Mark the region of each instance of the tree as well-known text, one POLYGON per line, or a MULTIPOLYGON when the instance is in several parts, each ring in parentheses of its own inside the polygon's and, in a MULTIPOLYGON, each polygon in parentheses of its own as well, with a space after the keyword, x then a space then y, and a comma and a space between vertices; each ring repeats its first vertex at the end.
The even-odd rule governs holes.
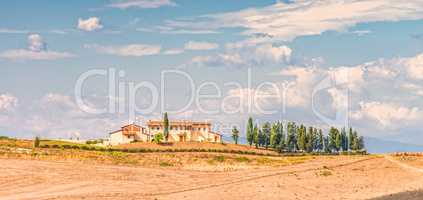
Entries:
POLYGON ((163 135, 166 142, 168 141, 169 133, 169 124, 168 115, 166 111, 164 114, 163 120, 163 124, 164 128, 163 135))
POLYGON ((279 148, 280 143, 283 135, 283 127, 282 123, 278 121, 273 124, 271 128, 270 140, 270 144, 272 148, 279 148))
POLYGON ((340 144, 339 130, 333 127, 331 127, 329 131, 329 142, 328 146, 329 144, 329 149, 332 151, 339 151, 338 144, 340 144))
POLYGON ((253 121, 252 117, 249 117, 247 124, 246 133, 247 141, 251 147, 252 143, 253 145, 254 139, 254 132, 253 121))
POLYGON ((341 137, 342 137, 340 133, 339 135, 339 131, 336 135, 335 142, 335 149, 338 153, 341 149, 342 147, 342 141, 341 137))
POLYGON ((257 149, 259 145, 259 131, 257 125, 255 125, 253 129, 253 135, 254 143, 256 147, 257 149))
POLYGON ((304 125, 300 125, 300 126, 297 131, 297 145, 299 150, 301 151, 305 151, 306 149, 306 142, 307 144, 306 137, 307 137, 306 134, 306 127, 304 125))
POLYGON ((234 141, 235 144, 238 144, 239 132, 240 131, 238 131, 236 126, 234 126, 232 130, 232 137, 234 141))
POLYGON ((320 152, 324 150, 324 138, 323 133, 321 129, 320 128, 318 132, 318 136, 319 140, 318 138, 317 148, 320 152))
POLYGON ((287 129, 287 138, 286 140, 287 150, 291 152, 297 150, 297 141, 296 134, 298 130, 298 129, 295 123, 293 122, 288 122, 287 129))
POLYGON ((40 139, 37 135, 34 140, 34 147, 37 148, 40 146, 40 139))
POLYGON ((352 142, 352 148, 350 148, 354 151, 355 151, 359 150, 359 146, 358 135, 356 131, 353 131, 352 142))
POLYGON ((157 143, 158 144, 162 142, 164 138, 164 135, 162 133, 159 133, 155 134, 153 138, 153 142, 157 143))
POLYGON ((278 130, 279 134, 278 132, 278 136, 280 139, 278 143, 277 142, 279 152, 281 152, 285 151, 286 147, 287 147, 286 138, 284 133, 283 124, 280 122, 278 122, 279 129, 278 130))
POLYGON ((324 140, 324 152, 328 153, 332 152, 330 144, 330 141, 329 143, 330 139, 328 135, 326 138, 325 136, 323 142, 324 140))
POLYGON ((351 150, 352 150, 354 140, 353 142, 353 132, 352 127, 349 128, 348 139, 348 149, 351 150))
POLYGON ((345 127, 344 126, 341 130, 341 145, 342 151, 348 151, 348 139, 345 127))
POLYGON ((314 151, 315 147, 316 137, 315 129, 313 127, 309 127, 308 132, 306 138, 306 150, 307 152, 311 152, 314 151))
POLYGON ((271 124, 268 122, 264 123, 264 124, 262 128, 263 135, 264 139, 263 137, 264 146, 266 147, 266 150, 270 144, 271 132, 271 124))

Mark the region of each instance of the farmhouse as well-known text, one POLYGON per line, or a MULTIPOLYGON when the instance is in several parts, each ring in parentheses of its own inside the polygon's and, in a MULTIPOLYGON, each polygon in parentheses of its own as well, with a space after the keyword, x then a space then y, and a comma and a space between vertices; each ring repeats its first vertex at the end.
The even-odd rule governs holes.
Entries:
MULTIPOLYGON (((189 121, 183 120, 185 121, 169 121, 169 133, 168 142, 186 142, 190 141, 203 142, 221 142, 222 138, 220 134, 212 131, 211 123, 207 122, 203 122, 189 121)), ((135 124, 132 124, 121 127, 121 129, 110 133, 109 145, 114 145, 125 144, 133 142, 151 142, 154 135, 164 132, 164 125, 163 121, 159 120, 151 120, 147 122, 147 127, 140 126, 135 124)))
MULTIPOLYGON (((211 123, 207 122, 183 121, 169 121, 169 134, 168 141, 174 142, 196 141, 201 142, 205 141, 212 142, 221 142, 221 135, 211 131, 211 123)), ((147 124, 149 130, 152 135, 159 133, 163 133, 164 129, 163 121, 157 121, 159 120, 154 121, 150 120, 147 124)))
POLYGON ((147 130, 143 127, 135 124, 132 124, 121 127, 121 129, 110 133, 110 137, 109 144, 112 145, 126 144, 129 143, 136 141, 149 141, 150 135, 149 135, 147 130))

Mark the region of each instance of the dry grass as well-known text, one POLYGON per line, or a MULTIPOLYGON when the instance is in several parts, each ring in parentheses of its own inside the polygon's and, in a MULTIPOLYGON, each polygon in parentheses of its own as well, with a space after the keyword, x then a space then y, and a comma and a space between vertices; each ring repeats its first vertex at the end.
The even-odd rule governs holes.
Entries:
POLYGON ((112 148, 123 149, 153 149, 166 150, 171 149, 175 150, 186 149, 203 149, 210 150, 214 149, 218 150, 239 151, 250 152, 254 152, 260 154, 278 155, 278 153, 269 149, 251 147, 246 145, 224 144, 218 143, 196 142, 171 143, 165 144, 145 143, 139 142, 141 143, 135 143, 120 145, 112 148))

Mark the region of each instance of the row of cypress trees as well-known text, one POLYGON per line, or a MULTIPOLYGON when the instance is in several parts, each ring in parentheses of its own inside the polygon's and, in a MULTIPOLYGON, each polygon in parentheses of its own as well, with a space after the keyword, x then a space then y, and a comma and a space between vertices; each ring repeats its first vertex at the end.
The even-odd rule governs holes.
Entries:
MULTIPOLYGON (((331 152, 354 151, 361 151, 365 149, 364 141, 364 137, 358 135, 357 131, 353 130, 350 126, 348 133, 345 127, 340 130, 334 127, 330 128, 329 133, 325 135, 322 130, 311 126, 307 127, 303 125, 298 125, 294 122, 288 122, 285 126, 279 121, 273 123, 267 122, 260 127, 253 124, 253 119, 250 117, 247 124, 246 131, 246 138, 249 145, 252 146, 253 144, 257 147, 274 148, 281 152, 325 152, 329 153, 331 152)), ((239 132, 235 126, 232 131, 232 136, 235 142, 238 143, 239 132)))

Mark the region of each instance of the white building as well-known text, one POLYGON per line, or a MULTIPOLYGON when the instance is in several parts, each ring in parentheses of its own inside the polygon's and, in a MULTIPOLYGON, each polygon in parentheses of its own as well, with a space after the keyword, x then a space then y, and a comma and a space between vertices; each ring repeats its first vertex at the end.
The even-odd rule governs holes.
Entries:
MULTIPOLYGON (((211 123, 207 122, 181 121, 169 121, 169 131, 168 142, 186 142, 190 141, 203 142, 221 142, 222 138, 220 134, 216 133, 211 130, 211 123)), ((132 124, 123 127, 119 130, 110 133, 110 138, 108 144, 112 145, 127 144, 133 142, 151 142, 154 135, 164 132, 164 125, 163 121, 157 120, 151 120, 147 122, 147 128, 138 125, 132 124)))

